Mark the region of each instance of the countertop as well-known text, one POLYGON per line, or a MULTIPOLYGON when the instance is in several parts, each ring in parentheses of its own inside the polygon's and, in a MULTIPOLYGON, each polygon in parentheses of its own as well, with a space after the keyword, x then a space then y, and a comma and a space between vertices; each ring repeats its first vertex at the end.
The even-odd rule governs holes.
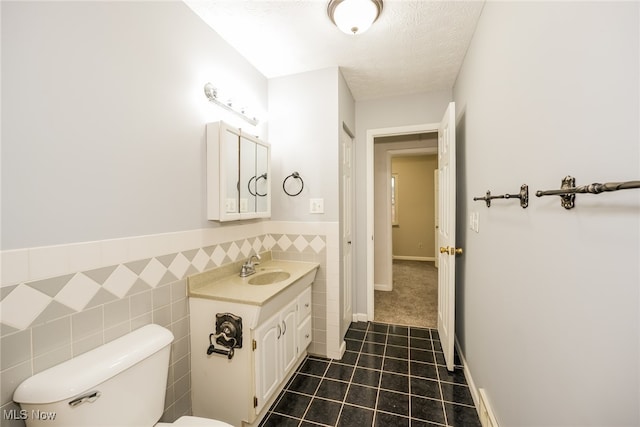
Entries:
POLYGON ((261 306, 301 278, 319 267, 319 263, 282 260, 273 260, 269 257, 256 266, 256 274, 245 277, 239 277, 240 268, 236 264, 242 265, 242 261, 231 266, 225 266, 195 275, 188 278, 187 295, 192 298, 201 298, 240 303, 261 306), (282 281, 265 285, 252 285, 247 282, 260 273, 270 270, 282 270, 290 273, 290 277, 282 281))

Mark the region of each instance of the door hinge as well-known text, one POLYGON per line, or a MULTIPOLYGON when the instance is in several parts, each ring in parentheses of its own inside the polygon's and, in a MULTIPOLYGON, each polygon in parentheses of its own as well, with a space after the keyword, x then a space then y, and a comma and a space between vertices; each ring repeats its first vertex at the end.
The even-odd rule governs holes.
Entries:
POLYGON ((258 406, 258 400, 256 396, 254 396, 253 401, 253 406, 254 408, 258 406))
POLYGON ((254 340, 252 340, 252 350, 254 350, 254 352, 257 348, 257 342, 254 340))

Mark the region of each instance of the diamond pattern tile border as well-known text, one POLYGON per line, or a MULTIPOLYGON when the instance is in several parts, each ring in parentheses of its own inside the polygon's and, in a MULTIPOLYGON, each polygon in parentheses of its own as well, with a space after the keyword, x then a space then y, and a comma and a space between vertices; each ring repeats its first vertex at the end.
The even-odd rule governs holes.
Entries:
POLYGON ((227 242, 204 248, 197 248, 143 260, 128 261, 121 264, 25 283, 5 288, 0 303, 0 330, 5 331, 23 330, 38 322, 40 318, 48 312, 59 311, 61 307, 72 312, 78 312, 106 302, 127 297, 131 292, 154 288, 168 281, 179 280, 189 275, 245 258, 255 251, 260 252, 271 250, 296 251, 301 252, 312 251, 318 254, 326 248, 326 237, 321 235, 281 234, 266 234, 251 238, 227 242))

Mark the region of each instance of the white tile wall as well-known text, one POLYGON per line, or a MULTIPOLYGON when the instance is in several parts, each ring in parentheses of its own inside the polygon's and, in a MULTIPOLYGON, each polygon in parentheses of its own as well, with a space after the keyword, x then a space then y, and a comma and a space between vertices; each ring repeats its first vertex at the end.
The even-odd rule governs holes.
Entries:
MULTIPOLYGON (((190 412, 190 384, 188 336, 188 306, 186 302, 186 276, 247 257, 255 251, 273 250, 283 257, 319 261, 323 269, 317 277, 319 293, 323 298, 339 288, 337 223, 292 223, 263 221, 254 223, 175 233, 7 251, 1 252, 0 323, 3 365, 0 369, 0 385, 3 392, 0 409, 16 408, 11 399, 12 392, 20 382, 36 372, 78 355, 148 323, 157 323, 170 328, 176 337, 172 347, 172 363, 163 420, 170 421, 190 412)), ((323 355, 334 353, 341 343, 330 342, 339 335, 339 313, 331 307, 333 301, 314 300, 314 332, 319 340, 311 346, 311 351, 323 355)))

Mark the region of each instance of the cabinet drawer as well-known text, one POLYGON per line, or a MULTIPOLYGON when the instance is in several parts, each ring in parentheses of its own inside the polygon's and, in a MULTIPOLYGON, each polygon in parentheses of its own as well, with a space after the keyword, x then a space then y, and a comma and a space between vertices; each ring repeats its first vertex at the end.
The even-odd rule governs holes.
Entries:
POLYGON ((297 322, 299 325, 303 322, 305 318, 311 314, 312 307, 311 294, 311 287, 306 288, 297 298, 298 310, 297 322))
POLYGON ((311 342, 312 340, 311 315, 298 327, 298 354, 304 351, 311 342))

